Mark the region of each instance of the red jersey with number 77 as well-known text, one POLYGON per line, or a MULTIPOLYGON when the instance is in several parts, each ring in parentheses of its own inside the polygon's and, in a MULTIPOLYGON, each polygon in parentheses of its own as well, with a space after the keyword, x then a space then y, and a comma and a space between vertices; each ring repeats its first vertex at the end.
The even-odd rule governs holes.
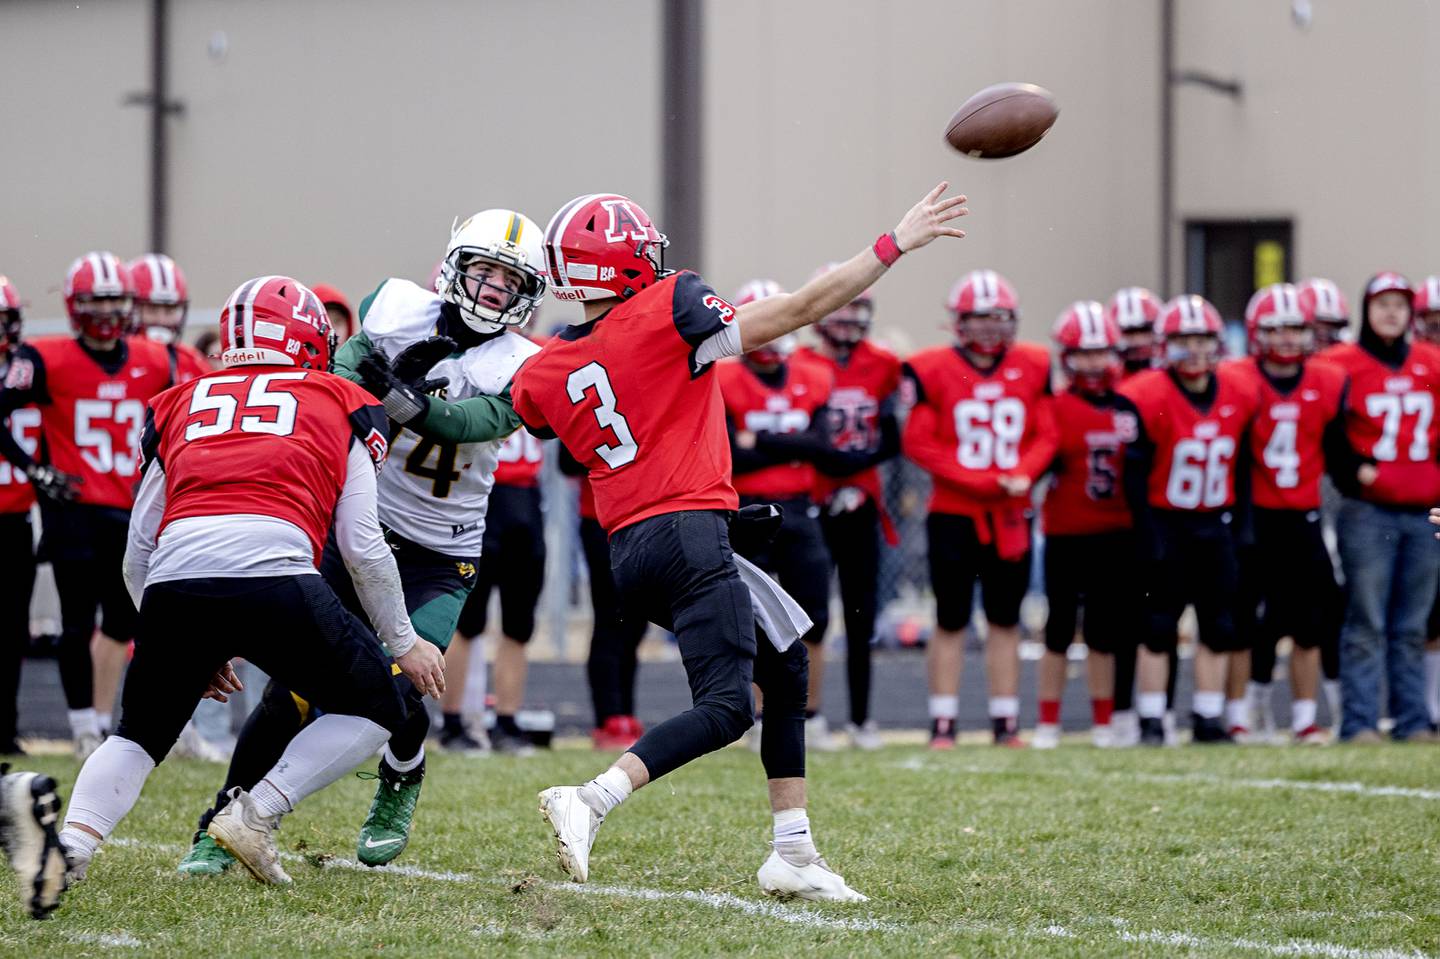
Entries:
POLYGON ((386 416, 378 401, 357 384, 331 373, 272 366, 244 366, 211 373, 161 393, 149 406, 143 443, 145 462, 160 461, 166 473, 166 503, 157 536, 172 522, 181 518, 251 514, 282 519, 301 529, 311 542, 317 567, 346 476, 351 442, 357 439, 365 445, 375 463, 383 463, 388 449, 386 416))
POLYGON ((1260 401, 1249 435, 1251 498, 1254 505, 1263 509, 1305 511, 1321 508, 1321 477, 1325 468, 1324 433, 1339 413, 1346 386, 1345 371, 1318 359, 1305 361, 1298 380, 1289 390, 1282 392, 1263 372, 1256 357, 1249 357, 1227 365, 1250 381, 1260 401))
POLYGON ((554 434, 588 471, 600 524, 610 533, 656 515, 686 510, 735 510, 739 500, 730 482, 731 462, 724 407, 717 377, 710 364, 697 363, 698 346, 734 321, 735 309, 692 272, 678 272, 590 321, 564 329, 524 363, 513 381, 512 398, 517 414, 536 435, 554 434))

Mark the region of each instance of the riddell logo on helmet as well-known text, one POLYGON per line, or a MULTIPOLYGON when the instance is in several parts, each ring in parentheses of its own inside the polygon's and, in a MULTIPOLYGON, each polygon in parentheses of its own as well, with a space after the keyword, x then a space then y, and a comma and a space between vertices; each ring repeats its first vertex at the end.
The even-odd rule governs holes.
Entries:
POLYGON ((557 286, 551 288, 552 295, 558 300, 565 301, 581 301, 585 299, 583 291, 576 289, 557 286))

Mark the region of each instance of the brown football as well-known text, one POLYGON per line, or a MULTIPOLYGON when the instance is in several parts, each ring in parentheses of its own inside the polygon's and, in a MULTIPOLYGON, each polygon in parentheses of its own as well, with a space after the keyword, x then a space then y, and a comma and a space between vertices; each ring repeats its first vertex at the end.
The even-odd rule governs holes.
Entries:
POLYGON ((993 159, 1014 156, 1034 146, 1049 130, 1057 118, 1059 111, 1053 95, 1043 87, 1028 83, 1003 83, 990 86, 971 96, 950 119, 945 131, 945 139, 954 149, 973 158, 993 159))

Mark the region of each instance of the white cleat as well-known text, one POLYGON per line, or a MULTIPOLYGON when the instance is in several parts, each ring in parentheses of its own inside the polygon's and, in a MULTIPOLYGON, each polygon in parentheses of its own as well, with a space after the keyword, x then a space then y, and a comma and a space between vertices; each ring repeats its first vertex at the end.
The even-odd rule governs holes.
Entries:
POLYGON ((21 902, 34 919, 43 919, 59 905, 60 897, 65 888, 66 863, 56 829, 60 803, 54 779, 31 771, 0 775, 0 845, 17 876, 21 902))
POLYGON ((599 828, 605 819, 587 804, 580 794, 582 786, 556 786, 539 793, 539 808, 542 816, 551 826, 557 842, 557 858, 562 869, 577 883, 585 883, 588 879, 589 856, 599 828))
POLYGON ((849 722, 846 727, 846 732, 852 747, 864 751, 875 751, 883 748, 884 744, 874 719, 868 719, 865 723, 858 725, 849 722))
POLYGON ((1111 726, 1107 725, 1098 725, 1092 726, 1091 733, 1092 744, 1097 748, 1107 749, 1112 748, 1115 744, 1114 738, 1111 726))
POLYGON ((808 752, 830 752, 835 751, 839 748, 832 735, 826 719, 823 715, 817 715, 805 721, 805 745, 808 752))
POLYGON ((773 851, 756 874, 762 890, 769 895, 781 898, 798 898, 812 901, 867 902, 869 898, 850 888, 841 876, 832 871, 818 854, 810 863, 798 866, 787 861, 777 851, 773 851))
POLYGON ((289 884, 291 880, 282 867, 274 836, 280 817, 267 817, 257 809, 251 795, 237 787, 231 791, 229 803, 210 822, 207 832, 218 844, 235 858, 259 882, 270 884, 289 884))
POLYGON ((216 763, 228 763, 231 757, 218 746, 205 739, 192 720, 183 728, 180 736, 169 754, 169 758, 187 758, 216 763))
POLYGON ((1132 748, 1139 746, 1140 738, 1139 719, 1137 714, 1132 710, 1114 712, 1111 718, 1110 730, 1111 748, 1132 748))
POLYGON ((1060 743, 1060 728, 1058 724, 1044 723, 1037 725, 1030 744, 1032 749, 1056 749, 1060 743))

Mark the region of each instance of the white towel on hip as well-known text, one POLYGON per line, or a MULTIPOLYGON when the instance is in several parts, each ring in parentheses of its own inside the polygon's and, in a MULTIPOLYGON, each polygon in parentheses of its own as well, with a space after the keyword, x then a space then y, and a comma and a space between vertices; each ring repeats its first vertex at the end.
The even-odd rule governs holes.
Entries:
POLYGON ((785 652, 793 642, 811 629, 814 623, 797 602, 778 584, 764 572, 737 553, 734 558, 742 581, 749 591, 756 622, 778 651, 785 652))

